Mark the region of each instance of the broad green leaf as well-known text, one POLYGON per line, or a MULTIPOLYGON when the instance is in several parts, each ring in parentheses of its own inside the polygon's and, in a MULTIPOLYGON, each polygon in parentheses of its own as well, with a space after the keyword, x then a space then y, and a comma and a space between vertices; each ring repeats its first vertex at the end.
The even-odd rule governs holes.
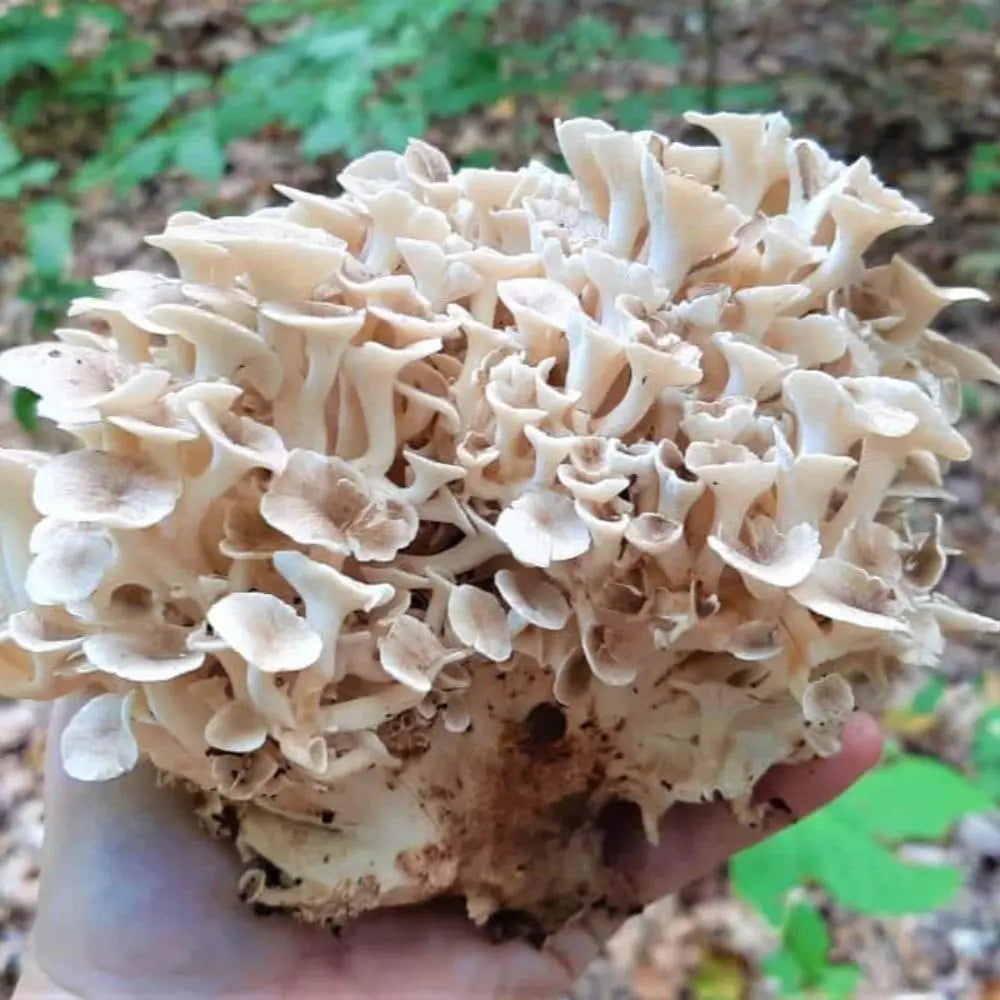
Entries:
POLYGON ((1000 707, 996 707, 984 712, 977 721, 974 731, 971 755, 973 766, 976 770, 978 783, 995 801, 1000 801, 1000 707))
POLYGON ((802 990, 804 982, 803 970, 793 955, 786 949, 782 947, 766 957, 763 964, 765 973, 776 980, 779 986, 781 997, 802 996, 802 990))
POLYGON ((867 832, 885 840, 898 843, 908 839, 938 839, 944 836, 953 824, 965 814, 990 807, 989 798, 976 784, 956 770, 930 758, 908 755, 874 770, 841 797, 836 804, 837 813, 867 832))
MULTIPOLYGON (((343 61, 347 63, 370 44, 369 33, 364 29, 350 29, 318 33, 310 36, 305 49, 305 56, 320 62, 332 62, 339 63, 343 61)), ((344 67, 338 66, 338 71, 342 71, 344 67)))
POLYGON ((268 103, 250 88, 241 88, 238 92, 226 96, 215 108, 216 130, 221 142, 225 143, 235 139, 252 135, 262 129, 271 119, 268 103))
POLYGON ((776 88, 768 82, 762 81, 757 83, 739 84, 725 84, 719 87, 716 97, 716 103, 722 110, 742 110, 751 111, 769 107, 774 104, 776 97, 776 88))
POLYGON ((182 133, 177 143, 174 154, 175 165, 198 179, 210 183, 220 180, 225 172, 225 154, 214 131, 206 128, 194 131, 182 133))
POLYGON ((11 400, 12 412, 18 424, 28 432, 32 432, 36 429, 38 420, 37 413, 37 407, 40 397, 32 391, 24 387, 19 386, 14 389, 11 400))
POLYGON ((580 116, 589 117, 596 115, 605 107, 605 99, 603 93, 598 90, 591 90, 587 89, 571 96, 571 105, 573 113, 580 116))
POLYGON ((58 199, 45 199, 29 205, 24 212, 27 250, 28 256, 36 273, 43 277, 57 277, 65 273, 72 254, 72 234, 75 217, 74 211, 70 205, 58 199))
POLYGON ((810 902, 800 901, 790 907, 786 916, 782 935, 785 948, 791 953, 802 970, 805 982, 810 985, 815 984, 819 979, 828 963, 830 944, 830 938, 826 923, 819 911, 810 902))
POLYGON ((175 94, 171 78, 165 75, 157 75, 130 81, 121 87, 121 94, 125 99, 119 119, 112 132, 110 141, 115 144, 130 140, 141 135, 163 115, 174 101, 175 94))
POLYGON ((593 15, 585 14, 579 16, 568 26, 563 43, 570 45, 581 54, 590 56, 616 47, 618 40, 618 33, 614 25, 603 18, 593 15))
POLYGON ((840 903, 865 913, 892 915, 924 911, 946 903, 961 884, 961 872, 950 866, 926 866, 903 863, 895 854, 891 846, 908 838, 940 837, 961 815, 985 808, 989 796, 964 777, 935 762, 904 756, 871 772, 837 800, 783 832, 737 855, 730 864, 735 891, 753 904, 777 927, 781 923, 786 896, 794 886, 809 882, 819 883, 840 903))

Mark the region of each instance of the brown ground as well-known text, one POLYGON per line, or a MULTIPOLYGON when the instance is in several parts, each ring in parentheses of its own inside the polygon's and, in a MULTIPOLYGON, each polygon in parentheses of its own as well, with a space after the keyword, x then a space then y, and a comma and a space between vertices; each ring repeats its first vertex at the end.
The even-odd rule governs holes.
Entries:
MULTIPOLYGON (((770 80, 779 95, 775 103, 840 156, 869 155, 881 175, 924 204, 938 220, 907 249, 911 258, 943 283, 979 283, 996 297, 1000 289, 1000 193, 970 196, 965 173, 974 144, 1000 139, 1000 2, 885 2, 879 9, 921 17, 931 44, 911 56, 894 54, 885 29, 860 22, 876 6, 859 0, 739 0, 650 4, 636 0, 530 3, 518 0, 498 28, 498 44, 510 37, 545 37, 558 30, 572 9, 596 10, 627 23, 668 29, 690 53, 684 66, 639 72, 633 66, 602 66, 582 85, 598 85, 609 97, 704 80, 708 61, 701 18, 708 5, 716 9, 716 74, 721 85, 770 80), (980 7, 994 30, 969 30, 959 16, 963 5, 980 7)), ((966 885, 952 907, 926 916, 879 922, 830 909, 838 959, 860 962, 866 973, 862 996, 880 998, 905 995, 985 1000, 1000 994, 1000 820, 996 815, 965 823, 949 845, 926 847, 923 855, 955 861, 968 873, 966 885)), ((756 919, 728 896, 724 873, 717 873, 633 925, 576 993, 578 1000, 661 1000, 687 996, 709 1000, 765 994, 754 972, 772 940, 756 919), (699 986, 710 972, 721 976, 730 993, 699 986)), ((16 979, 19 951, 32 914, 42 822, 31 709, 21 704, 0 705, 0 997, 16 979)), ((972 466, 954 470, 949 484, 959 500, 948 515, 952 539, 969 554, 949 571, 946 589, 965 604, 1000 617, 1000 446, 1000 391, 985 388, 970 394, 966 428, 978 457, 972 466)), ((91 194, 82 205, 76 270, 81 276, 157 260, 139 245, 196 186, 166 176, 116 205, 111 195, 91 194)), ((260 35, 242 26, 242 2, 130 0, 137 22, 161 41, 165 66, 209 69, 260 44, 260 35)), ((302 164, 292 138, 276 134, 232 144, 229 174, 208 199, 205 211, 239 211, 271 201, 272 180, 330 191, 340 163, 302 164)), ((986 699, 1000 700, 996 678, 977 693, 970 682, 995 666, 996 645, 981 643, 953 648, 944 666, 952 682, 935 725, 903 739, 953 762, 963 761, 972 723, 986 699)), ((517 163, 547 142, 549 123, 566 108, 527 99, 437 126, 430 139, 457 157, 486 142, 503 151, 502 163, 517 163)), ((30 309, 10 295, 23 272, 10 211, 0 204, 1 252, 14 251, 0 267, 0 343, 27 339, 34 328, 30 309)), ((940 325, 943 330, 1000 358, 1000 309, 995 305, 954 308, 940 325)), ((85 142, 85 132, 71 120, 55 124, 40 141, 65 152, 85 142)), ((678 133, 679 122, 662 116, 650 124, 664 131, 678 133)), ((18 433, 2 425, 0 437, 18 433)))

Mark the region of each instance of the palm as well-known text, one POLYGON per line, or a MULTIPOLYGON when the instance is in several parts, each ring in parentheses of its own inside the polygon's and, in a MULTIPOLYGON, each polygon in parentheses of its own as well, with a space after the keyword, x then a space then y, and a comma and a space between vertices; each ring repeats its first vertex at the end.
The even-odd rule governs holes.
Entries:
MULTIPOLYGON (((384 912, 362 920, 337 940, 319 929, 302 927, 280 917, 262 920, 235 898, 236 863, 229 846, 210 842, 198 828, 182 795, 155 788, 149 774, 141 771, 105 785, 83 785, 64 778, 50 749, 47 780, 47 822, 42 891, 33 945, 38 964, 71 995, 185 1000, 195 998, 376 1000, 472 998, 484 1000, 546 998, 563 994, 600 945, 593 930, 570 928, 542 951, 522 942, 492 945, 456 911, 384 912)), ((652 901, 716 865, 755 836, 734 824, 723 807, 675 809, 654 852, 625 837, 617 845, 617 865, 625 892, 636 902, 652 901)), ((869 718, 858 717, 850 727, 841 757, 769 775, 762 784, 762 794, 782 797, 799 816, 839 793, 879 756, 878 732, 869 718)), ((17 998, 53 997, 59 994, 34 984, 33 973, 23 980, 17 998)))

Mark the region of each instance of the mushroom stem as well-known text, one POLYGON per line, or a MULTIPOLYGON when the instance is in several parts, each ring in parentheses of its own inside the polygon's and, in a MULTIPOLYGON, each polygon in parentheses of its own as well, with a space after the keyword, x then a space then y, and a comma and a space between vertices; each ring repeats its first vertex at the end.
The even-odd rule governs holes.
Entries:
POLYGON ((356 611, 368 612, 390 600, 396 591, 390 584, 367 584, 359 582, 330 566, 316 562, 296 551, 275 552, 273 559, 274 567, 302 597, 305 603, 305 622, 323 639, 323 649, 316 666, 326 681, 340 680, 343 675, 336 662, 336 651, 341 629, 346 618, 356 611))
POLYGON ((832 553, 851 524, 861 521, 871 521, 877 512, 900 467, 901 457, 897 439, 886 439, 872 435, 865 438, 856 472, 845 499, 833 518, 822 527, 821 532, 824 554, 832 553))
POLYGON ((597 412, 620 373, 624 363, 623 345, 619 341, 603 332, 602 328, 581 312, 571 315, 568 325, 569 362, 565 382, 566 391, 579 393, 578 408, 592 414, 597 412))
POLYGON ((295 333, 300 333, 304 339, 307 367, 306 374, 296 394, 294 412, 283 434, 286 445, 326 453, 329 445, 326 418, 326 403, 336 381, 343 358, 353 337, 358 334, 365 322, 365 313, 340 306, 315 303, 308 312, 295 307, 273 304, 262 306, 261 315, 284 328, 277 340, 286 339, 295 333))
POLYGON ((622 437, 641 420, 663 389, 697 384, 703 376, 696 362, 700 352, 692 346, 685 344, 667 349, 663 349, 637 342, 626 345, 625 353, 631 368, 631 379, 625 395, 611 411, 598 421, 597 433, 605 437, 622 437))
POLYGON ((370 475, 383 476, 395 460, 397 446, 395 422, 392 418, 396 375, 409 364, 442 350, 441 339, 431 339, 418 342, 401 349, 390 348, 378 343, 368 342, 347 353, 343 361, 343 371, 350 381, 357 396, 367 434, 366 452, 354 459, 354 466, 370 475))

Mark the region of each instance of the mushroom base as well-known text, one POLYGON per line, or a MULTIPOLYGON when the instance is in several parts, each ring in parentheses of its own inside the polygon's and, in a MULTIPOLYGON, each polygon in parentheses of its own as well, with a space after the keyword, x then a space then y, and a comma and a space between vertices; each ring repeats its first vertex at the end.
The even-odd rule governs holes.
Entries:
POLYGON ((613 881, 603 862, 603 818, 610 803, 635 802, 650 831, 675 800, 701 801, 721 790, 745 806, 758 775, 772 762, 803 754, 800 711, 788 696, 769 702, 765 713, 756 702, 745 722, 768 727, 742 733, 720 690, 720 711, 735 720, 714 762, 709 764, 685 729, 693 709, 687 695, 651 680, 620 688, 593 685, 599 689, 565 707, 551 697, 552 674, 526 661, 503 673, 483 663, 468 692, 474 727, 460 733, 447 731, 441 719, 424 720, 412 709, 379 728, 379 736, 402 764, 396 769, 369 768, 322 790, 284 776, 249 802, 233 802, 214 792, 202 799, 200 815, 217 832, 233 837, 247 867, 239 888, 245 900, 264 912, 286 910, 303 920, 339 927, 371 909, 424 902, 437 897, 464 897, 471 920, 492 932, 545 937, 582 912, 606 900, 613 881))

